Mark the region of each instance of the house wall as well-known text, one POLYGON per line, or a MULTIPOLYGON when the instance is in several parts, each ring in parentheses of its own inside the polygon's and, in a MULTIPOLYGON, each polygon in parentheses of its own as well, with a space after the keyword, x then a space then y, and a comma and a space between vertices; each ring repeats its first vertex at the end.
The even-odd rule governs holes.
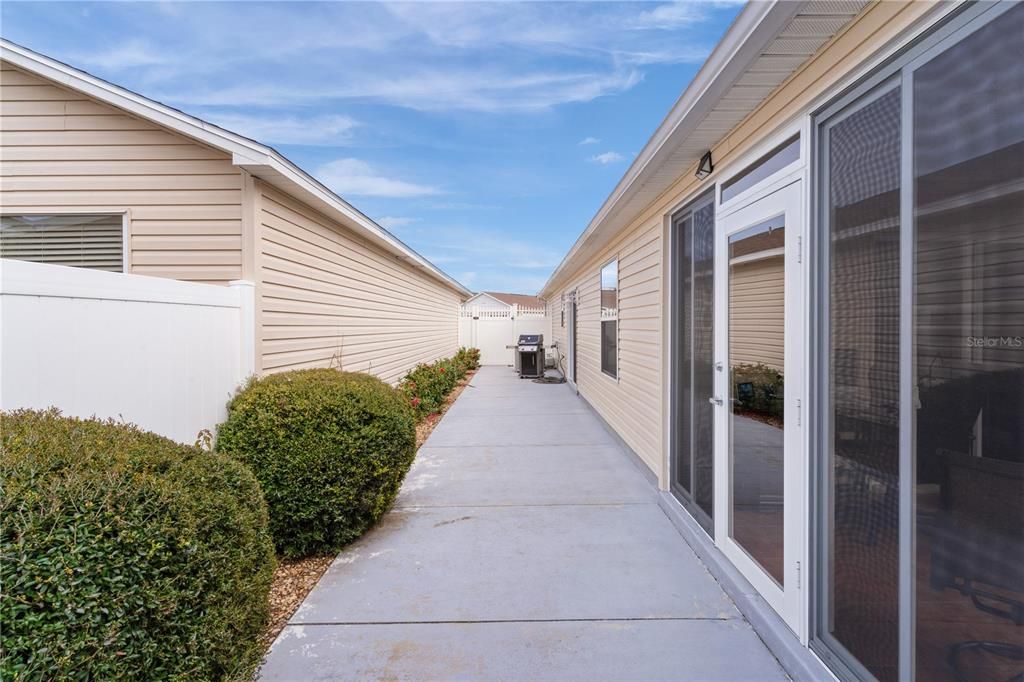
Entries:
POLYGON ((351 371, 366 371, 394 383, 417 363, 452 355, 458 347, 459 294, 408 265, 395 256, 365 242, 340 225, 285 194, 257 181, 257 280, 260 338, 259 354, 264 372, 333 365, 351 371))
POLYGON ((657 470, 660 456, 661 382, 661 360, 659 351, 661 334, 661 231, 659 226, 631 235, 616 245, 616 249, 587 269, 578 271, 576 278, 560 292, 550 297, 555 308, 552 313, 552 325, 561 348, 566 351, 566 329, 559 325, 558 297, 577 289, 577 337, 576 350, 577 386, 581 395, 612 425, 627 444, 653 470, 657 470), (600 267, 617 255, 619 262, 618 334, 619 338, 618 380, 600 371, 600 267))
POLYGON ((679 179, 657 200, 633 217, 599 253, 559 277, 552 288, 541 293, 553 300, 578 286, 581 292, 578 349, 578 391, 660 477, 663 488, 668 480, 663 411, 666 386, 662 379, 665 350, 663 325, 667 315, 664 287, 666 272, 662 245, 665 217, 710 186, 720 176, 740 170, 736 162, 782 126, 807 113, 813 104, 864 67, 876 51, 920 20, 934 7, 931 3, 873 3, 806 62, 712 149, 717 171, 711 178, 700 181, 693 176, 693 168, 680 169, 679 179), (598 280, 600 267, 617 253, 620 257, 619 308, 619 379, 617 383, 601 373, 599 363, 599 299, 598 280))
POLYGON ((731 266, 729 292, 730 341, 729 355, 730 365, 762 363, 780 371, 784 371, 784 256, 767 258, 731 266))
POLYGON ((547 354, 555 357, 558 364, 558 370, 564 375, 568 373, 567 358, 567 328, 562 326, 562 319, 563 305, 560 293, 547 299, 546 304, 546 313, 550 326, 549 332, 545 337, 545 344, 548 349, 547 354), (552 347, 557 345, 557 349, 552 347))
POLYGON ((0 205, 6 214, 110 212, 128 213, 128 272, 221 285, 242 277, 242 172, 232 165, 230 156, 49 81, 0 62, 0 205))

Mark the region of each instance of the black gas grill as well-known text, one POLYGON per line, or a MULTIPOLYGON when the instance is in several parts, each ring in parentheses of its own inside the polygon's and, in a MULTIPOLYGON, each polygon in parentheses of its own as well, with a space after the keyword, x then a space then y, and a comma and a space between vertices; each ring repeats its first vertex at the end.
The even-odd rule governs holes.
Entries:
POLYGON ((523 334, 518 337, 516 348, 516 365, 520 378, 544 378, 544 368, 545 362, 543 340, 543 334, 523 334))

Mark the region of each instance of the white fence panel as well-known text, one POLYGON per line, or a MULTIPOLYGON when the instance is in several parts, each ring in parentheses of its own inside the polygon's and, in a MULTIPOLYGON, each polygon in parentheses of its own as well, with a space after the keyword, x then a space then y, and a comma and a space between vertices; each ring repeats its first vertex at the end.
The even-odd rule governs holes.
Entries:
POLYGON ((226 415, 226 403, 237 387, 254 371, 254 294, 251 282, 235 282, 229 287, 0 259, 0 409, 57 407, 69 415, 121 419, 182 442, 192 443, 201 429, 213 429, 226 415))
POLYGON ((519 334, 544 334, 545 344, 550 344, 552 340, 550 323, 545 308, 526 308, 515 306, 500 309, 475 306, 464 306, 460 314, 460 344, 478 348, 481 352, 481 364, 512 366, 515 360, 513 346, 517 342, 519 334))

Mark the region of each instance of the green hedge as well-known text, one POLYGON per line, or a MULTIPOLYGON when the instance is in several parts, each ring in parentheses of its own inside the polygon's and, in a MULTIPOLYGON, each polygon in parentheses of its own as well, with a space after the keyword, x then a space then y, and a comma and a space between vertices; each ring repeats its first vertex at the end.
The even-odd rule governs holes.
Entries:
POLYGON ((782 419, 784 408, 784 378, 782 373, 762 363, 742 364, 733 367, 732 372, 735 395, 737 399, 736 407, 741 410, 782 419))
POLYGON ((457 352, 453 359, 457 363, 466 371, 478 369, 480 365, 480 350, 476 348, 461 347, 457 352))
POLYGON ((285 557, 295 558, 334 552, 358 537, 389 508, 415 455, 415 426, 413 412, 400 392, 367 374, 342 372, 332 369, 311 369, 274 374, 252 382, 230 402, 228 420, 218 428, 217 448, 250 466, 261 484, 270 512, 270 526, 276 548, 285 557))
POLYGON ((432 364, 419 364, 402 379, 399 386, 416 413, 417 421, 437 412, 443 407, 445 399, 452 391, 460 380, 464 378, 468 371, 479 368, 480 350, 473 348, 460 348, 454 357, 439 360, 432 364))
POLYGON ((0 554, 2 645, 0 679, 239 679, 247 676, 261 655, 257 641, 268 616, 268 592, 275 565, 266 509, 256 480, 248 469, 227 457, 185 446, 129 425, 63 417, 55 410, 0 413, 3 449, 0 457, 2 538, 0 554))

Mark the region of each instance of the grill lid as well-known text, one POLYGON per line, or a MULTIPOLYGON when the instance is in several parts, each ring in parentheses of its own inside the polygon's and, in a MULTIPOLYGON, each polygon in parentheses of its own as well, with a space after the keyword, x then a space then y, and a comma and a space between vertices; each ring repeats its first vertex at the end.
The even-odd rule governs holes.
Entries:
POLYGON ((535 346, 539 346, 543 344, 543 334, 519 334, 517 345, 521 346, 526 345, 535 346))

